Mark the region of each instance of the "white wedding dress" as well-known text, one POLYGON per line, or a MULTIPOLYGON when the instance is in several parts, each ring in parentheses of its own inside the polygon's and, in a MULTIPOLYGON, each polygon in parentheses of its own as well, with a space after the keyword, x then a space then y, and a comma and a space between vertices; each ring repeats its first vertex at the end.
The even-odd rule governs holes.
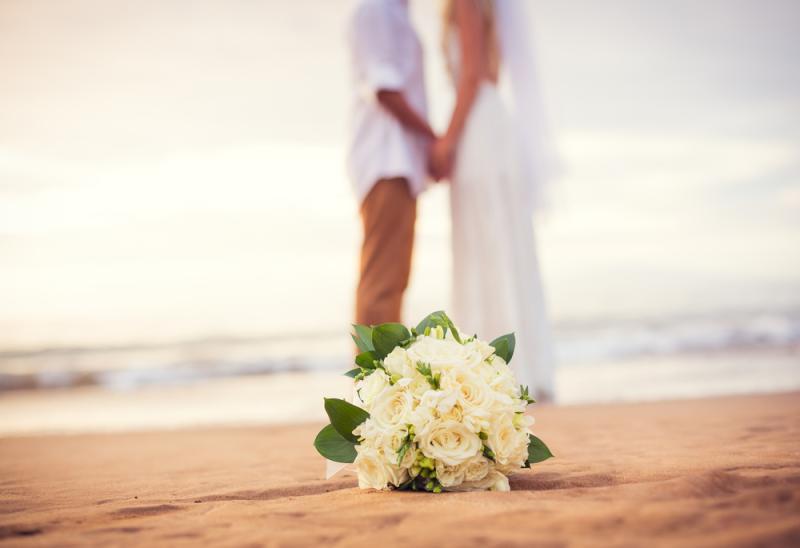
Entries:
MULTIPOLYGON (((552 399, 554 392, 552 344, 537 257, 532 215, 520 162, 517 134, 507 108, 496 86, 487 80, 481 85, 473 104, 460 140, 450 187, 452 225, 453 275, 453 316, 465 332, 489 339, 513 331, 516 337, 516 348, 511 365, 518 379, 542 400, 552 399)), ((457 42, 452 35, 446 52, 452 78, 456 82, 460 56, 457 42)))

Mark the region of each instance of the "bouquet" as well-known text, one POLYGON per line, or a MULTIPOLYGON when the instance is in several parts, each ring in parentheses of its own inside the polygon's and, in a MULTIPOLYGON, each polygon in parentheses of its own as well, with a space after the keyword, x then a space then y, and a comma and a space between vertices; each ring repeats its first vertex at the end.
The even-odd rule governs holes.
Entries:
POLYGON ((355 325, 352 336, 361 353, 354 358, 357 367, 346 373, 355 380, 358 398, 355 405, 341 399, 325 399, 325 409, 331 421, 317 435, 314 445, 322 456, 339 463, 355 463, 360 488, 414 490, 431 492, 475 490, 509 491, 508 475, 553 456, 546 445, 530 432, 533 418, 525 413, 527 405, 534 402, 526 387, 518 385, 509 365, 516 341, 512 332, 487 343, 475 337, 463 337, 445 313, 439 310, 429 315, 414 328, 408 329, 397 322, 373 326, 355 325))

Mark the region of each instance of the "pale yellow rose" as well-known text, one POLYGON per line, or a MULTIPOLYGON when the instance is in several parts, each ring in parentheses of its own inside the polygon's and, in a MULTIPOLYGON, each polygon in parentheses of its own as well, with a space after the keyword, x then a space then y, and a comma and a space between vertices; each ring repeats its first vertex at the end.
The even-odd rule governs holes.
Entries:
POLYGON ((441 461, 445 464, 453 466, 463 463, 478 454, 482 451, 482 443, 478 435, 471 431, 462 423, 450 420, 446 421, 436 420, 429 423, 420 431, 416 432, 416 440, 419 448, 425 456, 441 461))
POLYGON ((508 465, 518 468, 523 464, 527 457, 527 447, 528 443, 527 433, 518 431, 514 424, 514 416, 506 414, 493 417, 492 423, 488 435, 487 443, 494 454, 495 461, 499 465, 508 465))
POLYGON ((391 480, 390 471, 384 459, 376 449, 359 445, 356 448, 357 454, 354 464, 357 470, 359 487, 363 489, 371 488, 379 490, 387 488, 390 478, 391 480))
POLYGON ((463 465, 464 467, 464 480, 472 482, 484 479, 491 469, 491 462, 481 455, 475 457, 463 465))
POLYGON ((461 344, 451 339, 438 339, 433 337, 421 336, 407 349, 407 354, 413 363, 421 362, 429 365, 436 374, 455 367, 462 368, 471 368, 477 366, 482 360, 480 355, 475 349, 461 344))
POLYGON ((465 466, 464 464, 453 466, 448 465, 440 461, 436 461, 435 467, 436 471, 436 477, 441 485, 445 488, 453 487, 460 484, 464 481, 465 473, 465 466))
POLYGON ((369 375, 358 384, 357 391, 359 398, 363 403, 366 410, 370 410, 376 398, 385 388, 389 386, 389 379, 385 372, 381 370, 377 370, 369 375))
POLYGON ((391 428, 400 425, 407 424, 414 408, 414 402, 413 395, 402 387, 397 385, 387 387, 387 388, 376 397, 370 412, 371 419, 382 428, 391 428))

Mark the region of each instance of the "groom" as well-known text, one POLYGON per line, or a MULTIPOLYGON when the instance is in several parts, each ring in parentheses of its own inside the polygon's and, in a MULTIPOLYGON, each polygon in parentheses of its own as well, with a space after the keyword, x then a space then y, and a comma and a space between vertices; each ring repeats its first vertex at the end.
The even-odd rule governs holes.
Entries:
POLYGON ((360 276, 356 297, 356 323, 370 325, 401 320, 402 297, 409 278, 413 245, 417 195, 425 188, 427 177, 428 150, 435 136, 428 123, 422 51, 420 42, 410 20, 407 0, 359 0, 351 17, 348 30, 348 44, 354 79, 352 115, 348 157, 348 170, 359 200, 364 233, 360 264, 360 276))

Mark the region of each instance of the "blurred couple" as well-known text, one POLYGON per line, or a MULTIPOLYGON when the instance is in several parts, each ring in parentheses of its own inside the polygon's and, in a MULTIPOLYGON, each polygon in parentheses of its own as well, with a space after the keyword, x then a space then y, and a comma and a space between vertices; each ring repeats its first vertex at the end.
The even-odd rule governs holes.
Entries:
POLYGON ((452 230, 452 318, 463 330, 489 339, 513 331, 518 339, 513 364, 519 381, 529 386, 541 401, 553 398, 553 361, 549 331, 536 254, 532 217, 546 171, 538 93, 522 0, 447 0, 443 6, 442 43, 450 78, 456 92, 455 106, 445 133, 437 135, 428 122, 422 46, 410 19, 408 0, 358 0, 353 11, 347 33, 353 72, 353 107, 348 167, 360 204, 364 232, 356 306, 356 323, 371 324, 401 321, 402 298, 410 276, 417 197, 430 181, 449 180, 452 230), (509 83, 514 107, 507 106, 498 89, 501 74, 509 83))

